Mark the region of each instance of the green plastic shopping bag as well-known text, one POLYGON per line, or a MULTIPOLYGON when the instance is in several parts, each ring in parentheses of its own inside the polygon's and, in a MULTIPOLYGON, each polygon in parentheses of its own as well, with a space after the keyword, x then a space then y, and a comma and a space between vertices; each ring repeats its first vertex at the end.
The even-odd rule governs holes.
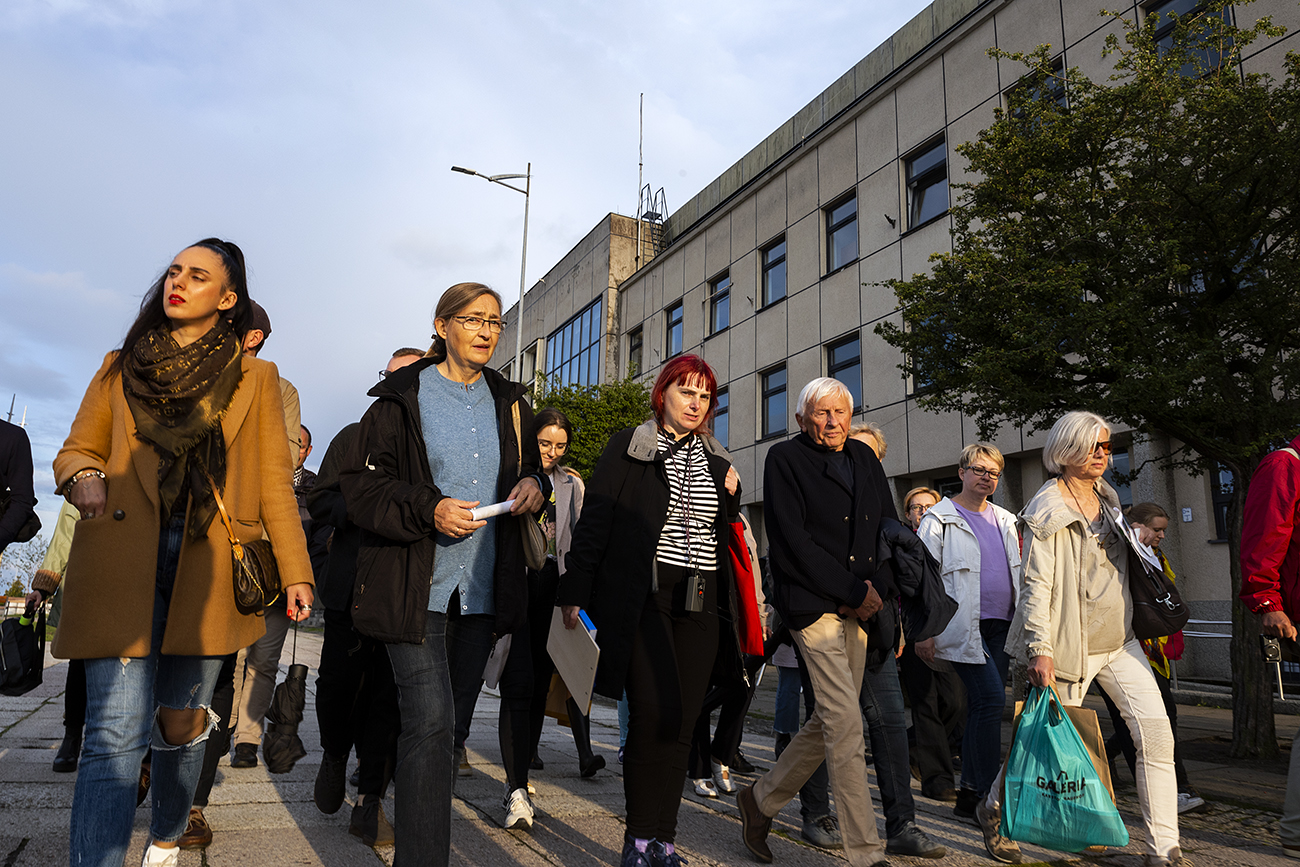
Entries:
POLYGON ((1003 833, 1010 839, 1061 851, 1077 852, 1094 845, 1121 847, 1129 843, 1129 834, 1080 737, 1061 705, 1056 689, 1035 687, 1026 702, 1007 761, 1002 812, 1003 833))

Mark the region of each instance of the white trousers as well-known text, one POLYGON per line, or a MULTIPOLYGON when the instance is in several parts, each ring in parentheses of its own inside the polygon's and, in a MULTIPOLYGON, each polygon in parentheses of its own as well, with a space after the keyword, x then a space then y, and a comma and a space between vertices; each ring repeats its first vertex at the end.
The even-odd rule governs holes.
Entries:
MULTIPOLYGON (((1115 703, 1128 726, 1136 749, 1136 785, 1144 827, 1146 855, 1161 859, 1171 859, 1180 855, 1177 804, 1177 783, 1173 757, 1173 735, 1158 686, 1140 642, 1134 638, 1117 651, 1089 655, 1084 680, 1076 683, 1057 682, 1056 686, 1064 704, 1079 707, 1091 683, 1096 680, 1115 703)), ((1001 788, 1000 776, 990 794, 990 802, 1001 788)))

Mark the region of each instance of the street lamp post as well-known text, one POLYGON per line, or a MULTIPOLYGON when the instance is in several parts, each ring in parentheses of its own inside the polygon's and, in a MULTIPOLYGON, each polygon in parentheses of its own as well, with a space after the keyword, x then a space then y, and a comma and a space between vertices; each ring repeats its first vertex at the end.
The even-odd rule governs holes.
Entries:
POLYGON ((520 283, 517 318, 516 339, 513 372, 518 381, 523 381, 521 362, 523 303, 525 293, 527 241, 531 175, 531 162, 528 162, 525 174, 513 174, 483 175, 475 170, 453 165, 452 171, 480 177, 490 182, 495 183, 525 195, 520 283), (505 181, 524 178, 526 184, 522 189, 505 181))

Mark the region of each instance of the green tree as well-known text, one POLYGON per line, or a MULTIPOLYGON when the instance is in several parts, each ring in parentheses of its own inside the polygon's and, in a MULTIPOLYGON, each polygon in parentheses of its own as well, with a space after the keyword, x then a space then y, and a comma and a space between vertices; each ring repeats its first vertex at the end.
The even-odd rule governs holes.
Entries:
POLYGON ((1214 0, 1177 21, 1172 39, 1157 45, 1151 27, 1138 28, 1123 18, 1124 42, 1111 35, 1106 49, 1115 64, 1109 80, 1092 82, 1076 69, 1054 70, 1047 48, 1006 57, 1024 62, 1028 71, 990 127, 956 150, 969 161, 974 181, 957 185, 952 253, 933 256, 931 273, 893 282, 905 324, 883 324, 876 332, 906 354, 902 369, 925 384, 917 403, 930 410, 961 410, 974 418, 985 437, 1007 422, 1045 430, 1066 409, 1090 409, 1148 435, 1165 434, 1186 444, 1165 463, 1203 472, 1224 465, 1235 480, 1229 512, 1230 581, 1220 589, 1233 603, 1234 755, 1276 757, 1270 685, 1257 652, 1258 621, 1237 601, 1242 501, 1262 455, 1300 431, 1300 303, 1300 229, 1295 208, 1300 201, 1300 59, 1288 54, 1284 81, 1242 72, 1242 50, 1260 37, 1282 34, 1267 18, 1240 29, 1228 22, 1223 0, 1214 0))
POLYGON ((0 559, 0 576, 12 579, 7 595, 14 596, 25 595, 32 579, 42 563, 49 543, 42 535, 38 534, 26 543, 8 545, 0 559))
POLYGON ((557 377, 549 381, 539 378, 539 387, 533 402, 537 409, 551 407, 560 410, 568 417, 573 428, 573 434, 565 463, 579 472, 587 481, 610 438, 624 428, 641 424, 652 416, 649 386, 630 376, 621 380, 589 386, 561 385, 557 377))

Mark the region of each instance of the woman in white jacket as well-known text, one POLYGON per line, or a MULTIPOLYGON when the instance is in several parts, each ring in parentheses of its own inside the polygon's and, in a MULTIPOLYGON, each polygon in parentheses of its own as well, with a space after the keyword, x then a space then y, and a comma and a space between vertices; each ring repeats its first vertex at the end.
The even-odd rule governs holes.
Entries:
POLYGON ((1127 582, 1127 543, 1133 532, 1124 520, 1115 491, 1103 480, 1111 450, 1109 423, 1092 412, 1067 412, 1051 429, 1042 454, 1045 467, 1054 477, 1043 486, 1019 515, 1026 532, 1021 598, 1006 649, 1027 663, 1029 681, 1036 686, 1055 684, 1064 703, 1078 706, 1094 678, 1115 701, 1132 734, 1137 756, 1136 782, 1146 839, 1145 866, 1185 864, 1180 852, 1172 733, 1160 694, 1145 654, 1131 628, 1132 604, 1127 582))
MULTIPOLYGON (((958 602, 957 612, 945 630, 936 638, 916 643, 916 653, 923 661, 944 660, 951 662, 967 691, 968 715, 963 741, 960 788, 954 813, 963 818, 977 818, 977 807, 992 787, 1001 762, 1001 728, 1009 663, 1005 644, 1017 603, 1021 559, 1014 514, 988 501, 996 489, 1005 463, 998 448, 978 443, 964 448, 959 462, 962 492, 941 501, 926 513, 917 532, 941 566, 946 592, 958 602)), ((994 858, 1019 860, 1016 844, 1006 841, 1001 854, 989 849, 994 858)))

